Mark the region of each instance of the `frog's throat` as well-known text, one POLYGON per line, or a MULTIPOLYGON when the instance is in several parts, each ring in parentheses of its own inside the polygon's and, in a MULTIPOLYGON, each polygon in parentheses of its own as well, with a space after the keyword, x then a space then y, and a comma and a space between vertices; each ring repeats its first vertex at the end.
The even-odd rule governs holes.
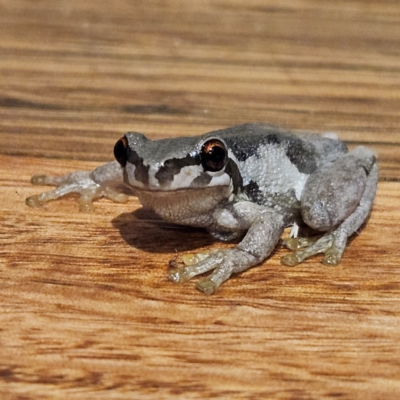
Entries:
POLYGON ((166 221, 172 222, 180 224, 198 226, 207 226, 210 222, 211 215, 216 206, 228 201, 232 198, 233 189, 232 185, 228 186, 215 186, 206 188, 184 189, 169 191, 154 191, 132 188, 134 193, 144 207, 152 209, 166 221))

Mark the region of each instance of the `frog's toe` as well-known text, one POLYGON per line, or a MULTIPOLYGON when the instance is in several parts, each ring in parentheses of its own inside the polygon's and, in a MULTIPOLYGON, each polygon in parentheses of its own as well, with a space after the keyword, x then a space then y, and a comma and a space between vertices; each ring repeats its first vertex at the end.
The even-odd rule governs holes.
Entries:
POLYGON ((49 175, 45 175, 41 174, 43 175, 36 175, 32 176, 31 181, 32 184, 35 185, 50 185, 49 181, 51 177, 47 176, 49 175))
POLYGON ((303 250, 297 250, 290 254, 286 255, 281 258, 281 264, 288 266, 293 266, 298 264, 310 257, 322 253, 325 255, 322 261, 323 264, 331 266, 339 264, 340 261, 345 248, 346 242, 345 240, 338 240, 333 232, 329 234, 326 234, 307 247, 303 250))
POLYGON ((27 198, 26 199, 26 204, 31 207, 33 208, 37 208, 42 206, 44 203, 43 199, 41 195, 33 195, 27 198))
POLYGON ((175 268, 171 269, 168 273, 168 279, 173 282, 176 283, 180 283, 185 282, 190 279, 186 270, 186 267, 182 267, 184 268, 175 268))
POLYGON ((205 278, 197 282, 196 287, 199 290, 208 295, 210 295, 214 293, 217 288, 217 285, 212 280, 208 278, 205 278))
POLYGON ((79 210, 82 212, 90 212, 94 211, 94 207, 93 202, 94 197, 92 194, 88 193, 82 193, 79 198, 78 205, 79 203, 79 210))
POLYGON ((283 240, 283 245, 288 249, 293 251, 298 249, 299 248, 300 248, 299 242, 299 238, 293 238, 289 237, 284 239, 283 240))
POLYGON ((119 203, 124 203, 128 201, 129 197, 128 195, 112 187, 107 187, 103 189, 103 196, 114 202, 119 203))
POLYGON ((237 249, 227 249, 213 250, 207 253, 202 253, 194 255, 187 255, 183 262, 179 263, 184 267, 180 266, 178 262, 174 261, 169 263, 172 268, 169 272, 169 279, 174 282, 183 282, 212 270, 211 274, 197 283, 196 288, 207 294, 212 294, 224 282, 230 278, 232 274, 244 271, 258 263, 259 259, 253 255, 245 251, 237 249))
POLYGON ((339 249, 333 246, 326 251, 325 254, 324 259, 323 257, 322 262, 324 265, 331 266, 335 266, 339 264, 341 260, 343 252, 339 249))
POLYGON ((284 246, 290 250, 297 250, 301 248, 308 247, 316 242, 321 236, 321 235, 317 236, 305 237, 300 237, 292 238, 290 237, 283 239, 283 242, 284 246))
POLYGON ((168 275, 169 280, 176 283, 180 283, 185 282, 189 280, 198 275, 200 275, 213 269, 217 266, 217 262, 213 256, 217 251, 216 250, 206 253, 188 254, 182 255, 182 262, 178 262, 172 259, 169 264, 170 268, 168 275))
POLYGON ((168 278, 171 282, 178 283, 183 283, 188 281, 194 277, 208 271, 203 268, 202 267, 195 264, 191 266, 180 267, 176 267, 172 268, 168 271, 168 278))
POLYGON ((196 288, 201 291, 208 295, 213 294, 222 283, 229 279, 231 275, 234 271, 233 265, 229 265, 230 263, 225 264, 221 263, 217 266, 216 266, 211 274, 205 278, 201 280, 196 284, 196 288))
POLYGON ((210 252, 196 253, 191 253, 182 255, 182 261, 186 266, 190 266, 198 263, 204 260, 211 255, 213 251, 208 251, 210 252))
POLYGON ((281 258, 281 264, 285 265, 286 266, 294 266, 302 262, 302 259, 296 254, 301 252, 294 252, 292 253, 291 253, 282 257, 281 258))
POLYGON ((213 271, 210 275, 198 281, 195 287, 206 294, 213 294, 219 286, 230 277, 233 272, 235 272, 234 265, 235 265, 236 253, 229 252, 228 250, 213 250, 207 253, 189 254, 182 256, 182 262, 171 261, 170 264, 171 269, 168 274, 169 279, 173 282, 178 283, 185 282, 197 276, 208 272, 213 271))
POLYGON ((59 177, 54 177, 46 175, 36 175, 32 177, 31 182, 36 185, 55 185, 55 189, 26 198, 26 205, 33 207, 39 207, 48 202, 70 194, 75 194, 79 196, 79 210, 85 212, 90 212, 94 210, 93 200, 104 197, 116 202, 122 203, 128 201, 128 195, 120 191, 117 187, 99 184, 93 180, 90 172, 86 171, 78 171, 59 177))
POLYGON ((40 207, 46 203, 57 199, 60 197, 64 196, 66 194, 62 187, 61 187, 45 192, 43 192, 39 194, 30 196, 31 197, 26 198, 26 204, 31 207, 35 208, 40 207))

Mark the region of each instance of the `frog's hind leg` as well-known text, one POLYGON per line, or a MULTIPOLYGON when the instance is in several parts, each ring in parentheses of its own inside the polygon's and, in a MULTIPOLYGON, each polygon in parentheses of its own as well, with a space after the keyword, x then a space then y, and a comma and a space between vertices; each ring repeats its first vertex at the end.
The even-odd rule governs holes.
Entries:
MULTIPOLYGON (((311 240, 303 242, 307 247, 282 257, 281 261, 283 265, 293 266, 316 254, 324 253, 323 263, 327 265, 337 265, 341 259, 349 237, 360 227, 367 218, 371 210, 376 191, 378 176, 378 168, 375 162, 375 156, 370 150, 360 146, 349 153, 342 156, 334 162, 328 164, 310 176, 307 182, 301 199, 303 218, 306 223, 314 229, 326 232, 315 241, 311 240)), ((287 247, 294 249, 295 245, 287 247)), ((302 239, 297 239, 301 243, 302 239)))

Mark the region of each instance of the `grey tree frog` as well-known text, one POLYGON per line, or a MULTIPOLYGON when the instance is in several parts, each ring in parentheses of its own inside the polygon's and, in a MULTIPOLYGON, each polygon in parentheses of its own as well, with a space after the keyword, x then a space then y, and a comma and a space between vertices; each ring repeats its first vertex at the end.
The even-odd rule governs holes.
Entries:
POLYGON ((106 197, 117 202, 125 202, 129 197, 118 189, 122 183, 139 199, 142 205, 152 209, 166 221, 184 225, 206 228, 215 238, 225 241, 242 238, 236 247, 183 257, 182 265, 177 263, 169 270, 169 279, 174 282, 183 282, 212 271, 196 283, 197 288, 207 294, 211 294, 233 274, 243 271, 264 261, 274 249, 286 226, 292 226, 292 237, 284 242, 293 252, 282 257, 281 261, 284 265, 293 266, 318 253, 324 253, 322 263, 333 266, 340 262, 348 239, 363 223, 369 215, 376 192, 378 173, 375 155, 370 149, 360 146, 349 152, 345 144, 338 140, 310 133, 292 132, 268 124, 244 124, 194 137, 184 137, 151 141, 141 133, 129 132, 115 143, 114 153, 116 161, 105 164, 90 172, 73 172, 63 177, 33 176, 32 183, 58 186, 55 190, 28 197, 26 203, 33 208, 70 193, 79 193, 81 210, 91 210, 93 198, 106 197), (297 230, 306 225, 319 235, 306 238, 297 238, 297 230))

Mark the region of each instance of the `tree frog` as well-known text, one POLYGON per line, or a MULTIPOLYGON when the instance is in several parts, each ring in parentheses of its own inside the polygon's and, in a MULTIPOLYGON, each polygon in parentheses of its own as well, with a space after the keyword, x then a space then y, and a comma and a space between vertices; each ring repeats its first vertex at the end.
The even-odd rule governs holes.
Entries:
POLYGON ((26 198, 27 205, 35 207, 70 193, 79 193, 80 210, 91 210, 93 199, 105 197, 117 202, 125 202, 128 196, 120 191, 121 184, 140 200, 141 204, 152 209, 166 221, 196 227, 205 227, 214 238, 226 241, 241 238, 240 242, 232 249, 222 249, 183 257, 182 265, 177 263, 169 270, 169 279, 174 282, 183 282, 199 275, 210 273, 198 281, 196 287, 207 294, 211 294, 233 274, 244 271, 262 262, 271 254, 286 227, 292 226, 292 236, 284 242, 293 252, 281 257, 282 265, 293 266, 318 253, 324 253, 322 262, 327 265, 336 265, 340 262, 348 239, 363 223, 369 215, 377 189, 378 171, 375 154, 368 148, 360 146, 349 152, 345 144, 336 138, 304 132, 293 132, 267 124, 245 124, 211 132, 204 135, 152 141, 139 132, 129 132, 116 142, 114 149, 115 161, 100 166, 91 172, 80 171, 71 173, 63 177, 34 176, 31 183, 55 185, 56 189, 26 198), (319 235, 303 238, 297 237, 298 230, 305 226, 319 235))

